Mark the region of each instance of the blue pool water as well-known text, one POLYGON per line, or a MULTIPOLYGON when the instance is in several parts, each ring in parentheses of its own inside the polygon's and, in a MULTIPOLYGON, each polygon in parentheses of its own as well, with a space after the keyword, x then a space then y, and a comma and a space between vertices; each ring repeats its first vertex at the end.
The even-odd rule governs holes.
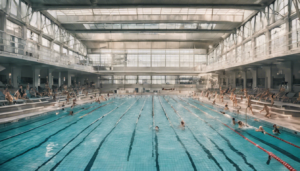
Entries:
MULTIPOLYGON (((139 96, 135 97, 116 98, 100 104, 96 103, 88 104, 74 108, 74 116, 67 115, 71 109, 67 109, 58 113, 54 112, 49 114, 0 127, 0 170, 106 170, 129 170, 149 170, 153 171, 160 170, 231 170, 274 170, 288 170, 283 165, 274 159, 267 165, 268 154, 246 140, 235 132, 220 123, 222 122, 230 126, 246 137, 291 165, 295 170, 300 170, 300 149, 260 132, 255 132, 254 127, 259 127, 261 123, 248 119, 248 124, 253 127, 240 129, 231 124, 231 119, 213 110, 219 110, 210 105, 202 104, 189 98, 182 98, 175 96, 139 96), (184 130, 179 127, 181 119, 185 120, 186 126, 184 130), (156 125, 161 129, 157 132, 153 129, 156 125)), ((279 137, 300 146, 300 138, 284 131, 279 137)), ((243 121, 244 117, 229 112, 229 115, 243 121)), ((271 128, 264 126, 265 130, 271 133, 271 128)))

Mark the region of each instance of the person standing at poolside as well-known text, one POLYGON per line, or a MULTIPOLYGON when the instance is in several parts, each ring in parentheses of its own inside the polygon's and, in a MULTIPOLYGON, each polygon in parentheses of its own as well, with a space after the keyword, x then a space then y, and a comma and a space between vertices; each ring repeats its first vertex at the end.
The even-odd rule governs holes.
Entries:
POLYGON ((254 114, 252 110, 251 101, 251 100, 249 95, 247 98, 247 103, 246 114, 248 109, 248 107, 251 112, 253 116, 254 114))
POLYGON ((260 113, 265 110, 266 112, 266 113, 265 117, 270 118, 271 116, 271 112, 270 114, 269 109, 267 105, 265 104, 264 103, 264 107, 260 112, 260 113))

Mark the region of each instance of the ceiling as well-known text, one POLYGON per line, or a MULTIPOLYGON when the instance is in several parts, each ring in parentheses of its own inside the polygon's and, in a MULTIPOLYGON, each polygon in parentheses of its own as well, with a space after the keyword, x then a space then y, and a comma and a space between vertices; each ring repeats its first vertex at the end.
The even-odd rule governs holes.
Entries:
POLYGON ((34 10, 40 11, 59 22, 63 27, 75 35, 80 40, 87 45, 88 49, 103 48, 148 48, 150 43, 152 48, 203 48, 207 49, 210 46, 218 43, 256 12, 274 0, 210 0, 208 1, 200 0, 112 0, 108 1, 104 0, 28 0, 34 10), (148 44, 140 42, 149 42, 148 44), (155 44, 161 44, 159 47, 155 44), (147 44, 147 47, 142 46, 147 44))

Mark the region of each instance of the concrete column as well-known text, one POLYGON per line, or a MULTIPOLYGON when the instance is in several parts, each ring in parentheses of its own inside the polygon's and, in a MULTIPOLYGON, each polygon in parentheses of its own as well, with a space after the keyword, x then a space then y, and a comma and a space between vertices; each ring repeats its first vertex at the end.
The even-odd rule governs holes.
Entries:
POLYGON ((289 67, 284 70, 285 78, 285 82, 287 82, 287 91, 293 91, 293 86, 292 88, 293 82, 293 72, 292 65, 290 62, 290 67, 289 67))
POLYGON ((19 85, 21 81, 21 68, 19 67, 12 67, 12 85, 14 88, 18 88, 19 85))
POLYGON ((245 70, 241 72, 243 80, 243 89, 246 89, 247 73, 245 70))
POLYGON ((235 88, 236 86, 236 72, 233 72, 230 74, 231 78, 232 82, 231 80, 232 86, 231 84, 232 88, 235 88))
POLYGON ((33 87, 34 87, 38 88, 36 87, 40 86, 40 76, 39 78, 40 74, 40 69, 38 68, 34 68, 33 71, 33 87))
POLYGON ((61 72, 58 72, 58 87, 62 86, 61 85, 61 72))
POLYGON ((272 78, 272 71, 271 66, 268 66, 264 67, 264 69, 266 74, 265 79, 265 88, 272 88, 273 83, 271 82, 273 81, 272 78))
POLYGON ((256 88, 257 86, 257 77, 258 71, 257 73, 257 68, 254 68, 250 71, 252 71, 252 78, 253 80, 252 83, 253 81, 252 88, 256 88))
POLYGON ((52 69, 48 69, 48 82, 49 88, 52 88, 53 82, 53 73, 52 75, 53 70, 52 69))
POLYGON ((70 72, 68 72, 67 75, 68 82, 67 86, 70 87, 71 85, 71 80, 72 76, 70 72))

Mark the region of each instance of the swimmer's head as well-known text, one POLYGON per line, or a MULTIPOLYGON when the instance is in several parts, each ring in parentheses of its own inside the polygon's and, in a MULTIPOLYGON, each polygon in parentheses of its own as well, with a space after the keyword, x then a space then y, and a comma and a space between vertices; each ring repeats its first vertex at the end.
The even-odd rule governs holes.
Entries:
POLYGON ((262 129, 264 127, 260 126, 259 125, 259 129, 262 129))
POLYGON ((233 121, 235 121, 235 118, 232 118, 233 121))

